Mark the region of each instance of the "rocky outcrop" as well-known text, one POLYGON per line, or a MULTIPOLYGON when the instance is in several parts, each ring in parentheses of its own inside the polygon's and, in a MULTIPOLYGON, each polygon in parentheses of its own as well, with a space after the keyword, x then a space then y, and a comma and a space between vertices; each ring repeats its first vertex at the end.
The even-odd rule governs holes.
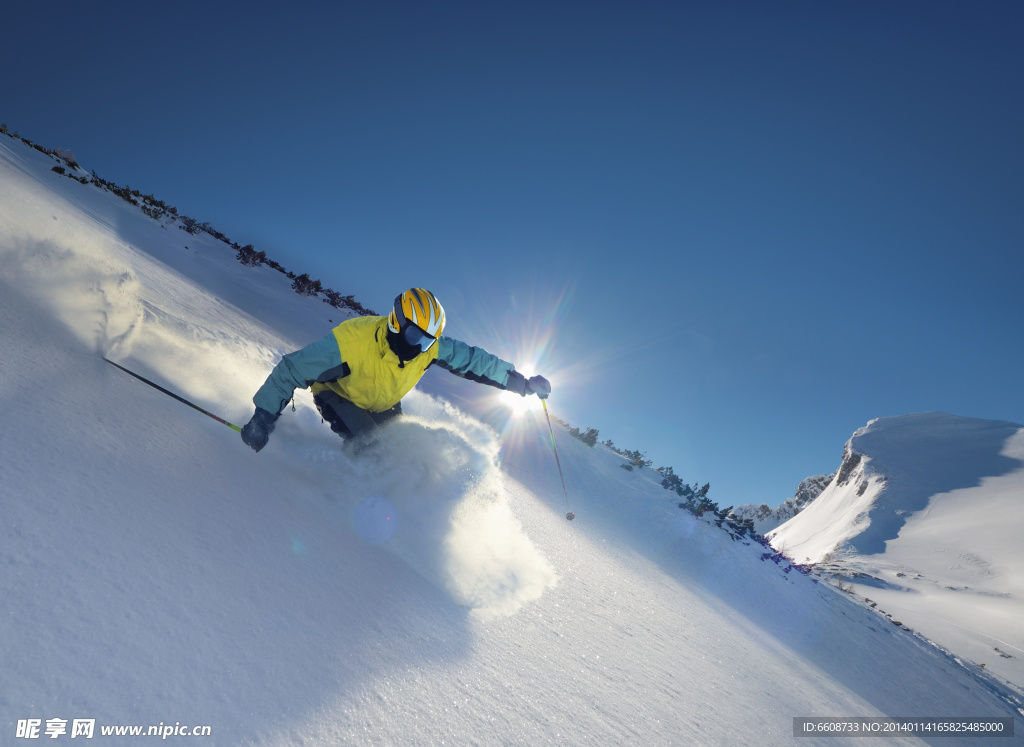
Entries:
POLYGON ((822 493, 835 477, 834 473, 813 476, 805 478, 799 485, 793 497, 789 498, 774 509, 766 504, 746 504, 734 508, 731 513, 745 519, 750 519, 754 522, 755 532, 763 534, 781 525, 796 515, 822 493))

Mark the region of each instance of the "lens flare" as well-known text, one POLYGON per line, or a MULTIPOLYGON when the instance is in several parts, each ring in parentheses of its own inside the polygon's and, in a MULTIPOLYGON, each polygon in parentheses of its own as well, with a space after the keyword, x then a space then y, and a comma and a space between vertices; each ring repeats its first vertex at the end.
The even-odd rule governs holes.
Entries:
POLYGON ((499 398, 503 406, 507 407, 512 417, 520 417, 525 413, 539 408, 538 401, 535 397, 524 397, 512 392, 504 391, 499 393, 499 398))

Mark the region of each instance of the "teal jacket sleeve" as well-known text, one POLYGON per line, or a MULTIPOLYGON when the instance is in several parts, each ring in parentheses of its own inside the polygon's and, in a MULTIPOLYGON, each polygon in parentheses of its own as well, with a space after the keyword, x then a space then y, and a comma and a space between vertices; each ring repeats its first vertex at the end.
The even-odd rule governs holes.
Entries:
POLYGON ((283 410, 296 388, 306 388, 316 381, 326 382, 343 377, 349 373, 347 365, 343 363, 336 338, 332 332, 319 340, 297 351, 285 355, 275 367, 266 381, 254 396, 253 401, 257 407, 277 415, 283 410))
POLYGON ((460 377, 486 384, 502 389, 507 389, 511 377, 516 374, 514 365, 499 358, 481 348, 471 346, 453 338, 441 336, 438 341, 438 357, 434 363, 460 377))

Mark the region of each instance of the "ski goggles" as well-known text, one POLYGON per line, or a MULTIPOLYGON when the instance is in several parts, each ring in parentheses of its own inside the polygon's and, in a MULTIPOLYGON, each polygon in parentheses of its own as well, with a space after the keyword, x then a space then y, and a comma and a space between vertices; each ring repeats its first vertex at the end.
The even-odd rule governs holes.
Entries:
POLYGON ((405 340, 409 345, 419 348, 423 352, 427 351, 438 339, 428 334, 414 324, 409 323, 405 328, 402 333, 405 340))

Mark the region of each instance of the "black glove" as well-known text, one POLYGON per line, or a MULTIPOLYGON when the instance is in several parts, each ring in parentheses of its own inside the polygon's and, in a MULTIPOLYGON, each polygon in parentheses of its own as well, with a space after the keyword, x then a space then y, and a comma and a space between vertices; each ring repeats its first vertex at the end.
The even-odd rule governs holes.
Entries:
POLYGON ((545 399, 551 394, 551 386, 547 379, 537 374, 526 381, 525 394, 535 394, 541 399, 545 399))
POLYGON ((250 420, 241 430, 241 437, 244 443, 249 446, 258 453, 268 443, 269 437, 274 428, 278 416, 260 408, 256 408, 255 412, 250 420))

